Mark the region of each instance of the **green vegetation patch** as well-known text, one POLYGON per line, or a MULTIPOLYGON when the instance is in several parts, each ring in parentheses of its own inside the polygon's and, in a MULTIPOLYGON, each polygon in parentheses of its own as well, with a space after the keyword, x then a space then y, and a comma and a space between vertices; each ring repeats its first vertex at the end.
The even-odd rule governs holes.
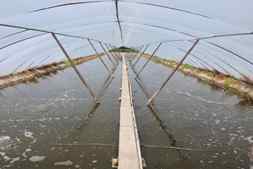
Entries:
POLYGON ((119 52, 132 53, 136 53, 140 51, 137 50, 132 48, 124 47, 126 46, 122 46, 118 48, 114 48, 108 51, 111 52, 119 52))
POLYGON ((187 69, 194 69, 194 67, 192 65, 188 64, 185 64, 181 65, 182 68, 187 69))
POLYGON ((68 60, 64 60, 64 63, 66 67, 70 67, 71 65, 70 61, 68 60))

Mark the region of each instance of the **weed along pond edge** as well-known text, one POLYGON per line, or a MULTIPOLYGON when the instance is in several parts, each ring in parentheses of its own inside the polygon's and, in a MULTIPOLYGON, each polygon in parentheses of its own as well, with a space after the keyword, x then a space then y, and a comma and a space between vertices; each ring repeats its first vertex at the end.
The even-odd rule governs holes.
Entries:
MULTIPOLYGON (((196 78, 208 84, 222 89, 227 92, 232 93, 238 96, 242 99, 241 102, 242 103, 252 104, 253 102, 253 85, 249 82, 239 79, 230 75, 224 74, 220 72, 205 69, 196 67, 188 64, 182 64, 179 69, 179 71, 188 76, 191 76, 196 78)), ((177 64, 178 64, 175 60, 165 59, 155 56, 152 59, 153 62, 156 63, 166 66, 170 68, 176 68, 177 64)), ((150 56, 146 54, 142 56, 147 59, 150 56)))
MULTIPOLYGON (((5 88, 13 86, 24 83, 37 83, 38 81, 38 79, 58 73, 60 71, 68 68, 72 66, 71 65, 68 60, 62 60, 64 61, 50 63, 45 65, 24 70, 20 72, 8 74, 9 75, 0 76, 0 90, 5 88)), ((79 65, 86 62, 97 59, 98 56, 94 55, 88 55, 90 56, 85 56, 76 58, 72 60, 75 65, 79 65)), ((101 56, 104 54, 100 54, 101 56)))

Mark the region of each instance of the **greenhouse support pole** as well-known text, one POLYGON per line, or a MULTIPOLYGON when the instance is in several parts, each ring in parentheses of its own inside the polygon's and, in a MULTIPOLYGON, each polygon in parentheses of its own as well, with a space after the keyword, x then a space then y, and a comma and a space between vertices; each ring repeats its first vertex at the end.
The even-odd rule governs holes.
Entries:
POLYGON ((111 50, 108 44, 105 44, 105 48, 107 49, 108 53, 111 53, 109 54, 113 57, 117 64, 119 63, 119 61, 117 57, 113 54, 114 53, 109 51, 111 50))
POLYGON ((111 70, 110 69, 101 57, 100 55, 93 44, 90 39, 86 39, 88 40, 88 42, 94 51, 96 55, 104 66, 109 73, 110 74, 111 74, 111 70))
POLYGON ((114 63, 113 59, 111 57, 108 52, 103 45, 102 42, 99 42, 99 43, 105 54, 112 64, 114 68, 113 69, 117 68, 116 67, 116 63, 114 63))
POLYGON ((139 76, 140 74, 148 64, 153 57, 159 49, 161 47, 162 43, 163 42, 160 42, 153 52, 152 54, 143 65, 138 72, 136 76, 139 76))
POLYGON ((74 70, 78 76, 82 83, 88 90, 90 94, 93 98, 96 103, 97 101, 97 99, 94 92, 93 92, 91 88, 87 83, 84 78, 79 71, 75 65, 75 64, 65 49, 57 37, 54 33, 51 33, 57 44, 60 48, 62 52, 63 52, 65 56, 68 60, 69 61, 71 66, 74 70))
POLYGON ((134 67, 135 67, 141 58, 145 53, 147 50, 149 46, 150 45, 146 45, 146 46, 142 52, 138 55, 136 61, 131 65, 134 67))
POLYGON ((183 63, 193 50, 196 46, 198 44, 199 40, 196 40, 191 47, 186 53, 184 56, 177 65, 175 69, 173 71, 168 77, 162 84, 160 88, 151 96, 147 103, 149 106, 153 100, 161 91, 166 85, 167 83, 174 75, 183 63))

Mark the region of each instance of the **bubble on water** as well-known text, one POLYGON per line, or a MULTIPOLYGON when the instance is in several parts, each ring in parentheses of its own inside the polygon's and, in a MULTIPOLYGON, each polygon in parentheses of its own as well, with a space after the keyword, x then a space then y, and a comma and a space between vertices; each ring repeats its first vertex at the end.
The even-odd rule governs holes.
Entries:
POLYGON ((226 155, 227 153, 226 152, 222 152, 222 155, 226 155))
POLYGON ((215 124, 219 124, 220 122, 220 120, 215 120, 215 124))
POLYGON ((22 154, 23 157, 27 158, 27 154, 25 153, 30 152, 33 150, 29 148, 27 148, 22 154))
POLYGON ((12 164, 20 160, 20 157, 14 157, 16 158, 11 158, 13 159, 9 162, 12 164))
POLYGON ((69 160, 65 161, 59 162, 55 162, 54 165, 56 166, 69 166, 73 165, 73 162, 69 160))
POLYGON ((244 138, 251 144, 253 143, 253 136, 249 136, 249 137, 244 138))
POLYGON ((29 161, 34 162, 40 162, 44 160, 45 160, 46 157, 44 156, 33 156, 29 158, 29 161))
POLYGON ((80 168, 80 165, 76 164, 78 165, 75 165, 75 168, 80 168))
POLYGON ((6 161, 10 161, 12 159, 8 156, 7 156, 5 152, 0 152, 0 156, 2 156, 2 158, 6 161))
POLYGON ((25 137, 33 139, 31 138, 35 138, 33 136, 33 133, 29 131, 25 130, 24 135, 25 137))
POLYGON ((0 144, 6 141, 10 140, 10 136, 0 136, 0 144))
POLYGON ((10 147, 11 147, 12 143, 11 141, 11 137, 9 136, 0 136, 0 150, 4 150, 10 147))
POLYGON ((56 148, 55 147, 51 147, 50 150, 50 151, 54 151, 56 148))

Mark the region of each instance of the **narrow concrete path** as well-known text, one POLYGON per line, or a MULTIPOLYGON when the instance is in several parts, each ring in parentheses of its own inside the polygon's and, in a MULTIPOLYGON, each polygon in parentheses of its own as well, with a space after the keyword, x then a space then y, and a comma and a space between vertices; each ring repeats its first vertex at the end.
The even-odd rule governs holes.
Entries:
POLYGON ((143 169, 140 147, 139 139, 138 134, 136 122, 133 105, 132 98, 131 84, 128 77, 128 69, 125 58, 124 54, 123 53, 122 60, 122 79, 121 98, 120 113, 119 146, 119 162, 118 169, 143 169))

